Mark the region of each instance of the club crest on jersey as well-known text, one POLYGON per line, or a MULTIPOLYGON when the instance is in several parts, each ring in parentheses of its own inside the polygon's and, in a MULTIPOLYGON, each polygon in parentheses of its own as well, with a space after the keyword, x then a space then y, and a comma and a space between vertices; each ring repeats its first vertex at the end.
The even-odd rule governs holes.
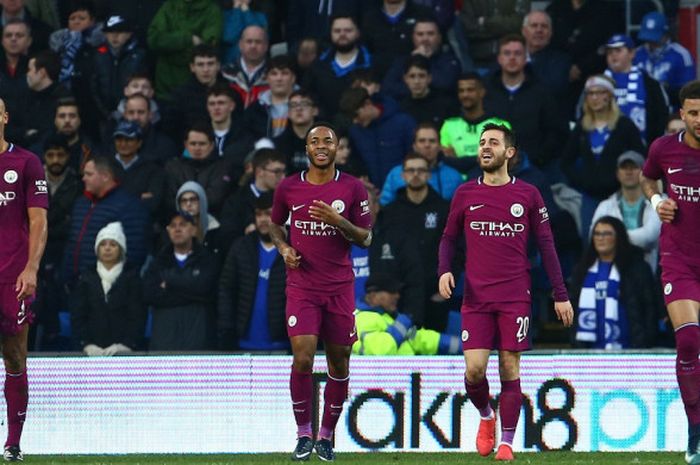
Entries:
POLYGON ((670 295, 672 292, 673 288, 671 283, 669 281, 664 287, 664 294, 666 295, 670 295))
POLYGON ((510 212, 513 216, 517 218, 521 217, 524 213, 524 207, 519 203, 515 203, 511 205, 510 212))
POLYGON ((11 170, 7 170, 4 174, 4 181, 9 184, 11 184, 15 183, 18 179, 18 173, 14 170, 9 169, 11 170))
POLYGON ((338 213, 342 213, 345 209, 345 204, 342 200, 338 199, 332 202, 331 205, 338 213))
POLYGON ((292 327, 296 326, 297 322, 297 320, 296 316, 293 315, 288 318, 288 323, 289 327, 292 327))
POLYGON ((469 337, 469 333, 467 330, 463 330, 461 334, 461 340, 464 342, 468 341, 469 337))
POLYGON ((427 229, 433 229, 437 228, 438 217, 438 213, 436 212, 427 212, 425 215, 425 219, 424 228, 427 229))

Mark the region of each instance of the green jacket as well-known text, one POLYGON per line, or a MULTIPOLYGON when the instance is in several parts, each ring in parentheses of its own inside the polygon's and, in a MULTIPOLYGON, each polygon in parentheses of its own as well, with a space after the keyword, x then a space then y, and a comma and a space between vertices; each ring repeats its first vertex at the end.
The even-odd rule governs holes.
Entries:
POLYGON ((189 67, 193 47, 192 35, 198 36, 207 44, 215 46, 221 41, 223 26, 223 15, 219 6, 212 0, 167 0, 158 11, 150 25, 147 39, 149 47, 157 56, 155 78, 155 89, 157 98, 166 98, 171 91, 188 80, 191 74, 189 67))
POLYGON ((510 128, 510 123, 497 117, 483 117, 479 120, 471 122, 466 120, 461 116, 449 118, 443 122, 440 132, 440 142, 442 146, 448 146, 453 148, 457 157, 476 157, 478 152, 479 142, 480 136, 484 126, 489 123, 505 125, 510 128))
POLYGON ((438 347, 441 333, 426 329, 420 329, 410 338, 397 345, 397 341, 387 332, 387 328, 394 323, 394 319, 390 314, 369 310, 367 311, 357 311, 355 315, 355 321, 358 337, 352 348, 353 353, 363 355, 433 355, 438 354, 438 347))

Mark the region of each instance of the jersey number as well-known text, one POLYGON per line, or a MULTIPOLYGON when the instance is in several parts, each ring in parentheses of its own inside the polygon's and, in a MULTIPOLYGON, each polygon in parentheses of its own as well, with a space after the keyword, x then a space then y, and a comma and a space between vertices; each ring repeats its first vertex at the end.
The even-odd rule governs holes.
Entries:
POLYGON ((518 325, 518 330, 516 335, 518 342, 522 342, 523 340, 527 338, 528 331, 529 327, 529 317, 519 317, 515 320, 518 325))

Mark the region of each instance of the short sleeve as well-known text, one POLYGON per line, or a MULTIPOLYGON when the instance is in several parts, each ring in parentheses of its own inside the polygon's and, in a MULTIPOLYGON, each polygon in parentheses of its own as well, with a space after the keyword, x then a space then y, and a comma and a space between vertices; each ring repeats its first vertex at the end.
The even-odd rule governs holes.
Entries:
POLYGON ((642 172, 645 178, 657 180, 663 176, 663 168, 660 163, 662 149, 661 146, 661 139, 658 139, 653 142, 649 149, 648 156, 645 162, 642 172))
POLYGON ((281 226, 285 224, 289 216, 289 210, 287 204, 285 192, 286 183, 283 181, 275 190, 273 196, 273 204, 271 218, 273 223, 281 226))
POLYGON ((25 191, 26 207, 30 208, 34 207, 48 209, 48 187, 43 167, 38 157, 32 154, 30 154, 25 165, 23 175, 24 187, 25 191))
POLYGON ((350 220, 352 224, 360 228, 367 229, 371 229, 372 225, 371 210, 367 190, 361 182, 357 181, 355 184, 354 194, 352 203, 352 207, 350 210, 350 220))

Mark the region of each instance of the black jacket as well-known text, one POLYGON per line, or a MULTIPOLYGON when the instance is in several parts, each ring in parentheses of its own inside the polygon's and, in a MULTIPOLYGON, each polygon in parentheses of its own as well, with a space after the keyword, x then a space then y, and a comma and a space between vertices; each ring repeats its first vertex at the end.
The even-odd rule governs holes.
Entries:
POLYGON ((484 108, 487 113, 509 121, 518 137, 519 147, 526 151, 534 164, 541 167, 558 156, 568 134, 567 122, 561 118, 559 109, 548 89, 536 82, 529 73, 519 89, 513 95, 505 87, 501 80, 501 74, 500 69, 487 80, 487 90, 484 102, 484 108))
POLYGON ((620 187, 616 176, 617 166, 617 159, 622 152, 629 150, 633 150, 642 154, 646 153, 639 131, 632 121, 625 116, 621 115, 615 128, 611 133, 604 147, 603 151, 597 159, 591 151, 588 132, 582 129, 581 122, 577 123, 564 150, 561 162, 561 169, 569 180, 571 186, 599 200, 603 200, 608 197, 620 187))
POLYGON ((76 173, 72 168, 68 167, 65 173, 65 178, 58 188, 53 194, 49 193, 49 208, 47 212, 48 235, 45 252, 42 261, 49 264, 55 265, 59 265, 63 257, 64 250, 71 231, 71 215, 74 203, 81 193, 82 189, 82 185, 76 173))
POLYGON ((70 93, 64 86, 57 83, 54 83, 42 91, 37 91, 29 90, 26 95, 26 99, 21 105, 19 111, 19 115, 15 115, 15 127, 20 129, 21 142, 17 142, 25 146, 30 146, 55 129, 54 121, 57 101, 62 98, 71 97, 70 93))
POLYGON ((287 159, 286 164, 286 170, 287 174, 298 172, 308 168, 309 164, 306 152, 306 143, 303 137, 299 138, 294 131, 291 122, 289 122, 283 133, 274 138, 273 141, 275 148, 285 154, 287 159))
POLYGON ((124 270, 114 283, 106 296, 103 291, 100 277, 95 269, 91 268, 85 271, 80 277, 72 299, 73 304, 71 320, 73 333, 81 348, 89 344, 94 344, 100 347, 104 348, 115 343, 121 343, 133 349, 137 347, 143 339, 146 319, 146 309, 142 301, 141 280, 136 270, 124 270))
POLYGON ((244 235, 244 229, 255 221, 255 202, 258 197, 257 190, 253 188, 252 183, 247 183, 226 198, 219 217, 221 225, 220 230, 220 235, 226 251, 235 240, 244 235))
POLYGON ((117 162, 121 169, 119 173, 120 184, 127 192, 140 199, 145 208, 150 212, 152 218, 156 218, 159 214, 159 209, 162 204, 165 179, 165 173, 163 168, 152 161, 148 161, 139 154, 139 158, 131 165, 126 170, 117 162), (145 193, 153 194, 150 198, 144 199, 140 196, 145 193))
MULTIPOLYGON (((648 348, 656 345, 656 332, 658 310, 663 304, 659 293, 660 285, 644 258, 643 251, 633 246, 635 250, 626 266, 619 268, 620 277, 619 300, 626 312, 629 328, 630 348, 648 348)), ((571 302, 577 316, 580 294, 587 271, 585 265, 579 264, 572 274, 570 289, 571 302)), ((577 318, 574 319, 573 335, 574 339, 578 323, 577 318)), ((576 340, 575 345, 583 347, 585 343, 576 340)))
POLYGON ((445 119, 459 111, 458 104, 451 98, 437 90, 431 89, 427 96, 417 99, 412 98, 410 95, 405 97, 399 102, 401 111, 411 116, 417 123, 426 122, 431 122, 439 128, 445 119))
MULTIPOLYGON (((217 330, 220 349, 232 349, 237 340, 246 336, 254 308, 259 269, 259 256, 258 252, 259 236, 255 231, 236 241, 230 250, 224 263, 219 282, 218 303, 218 317, 217 330)), ((285 312, 286 298, 286 273, 284 261, 277 255, 270 270, 267 298, 267 313, 270 336, 273 341, 285 340, 287 336, 285 312)))
POLYGON ((165 166, 166 177, 165 204, 167 209, 173 208, 170 202, 174 200, 180 186, 187 181, 196 181, 205 189, 209 207, 209 212, 217 216, 220 209, 233 184, 230 177, 230 170, 228 161, 219 157, 213 152, 202 160, 180 157, 168 161, 165 166))

